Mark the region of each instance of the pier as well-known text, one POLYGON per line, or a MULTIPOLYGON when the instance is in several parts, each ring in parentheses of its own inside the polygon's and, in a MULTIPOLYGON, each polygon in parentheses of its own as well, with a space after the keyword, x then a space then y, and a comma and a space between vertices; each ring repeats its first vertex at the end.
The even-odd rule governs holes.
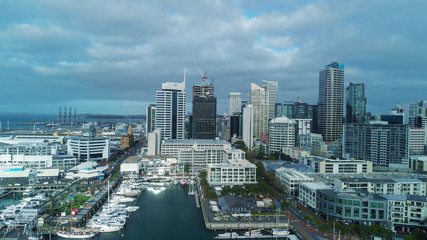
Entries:
MULTIPOLYGON (((283 221, 263 220, 255 220, 250 222, 248 221, 218 221, 214 220, 212 215, 211 215, 209 207, 207 203, 203 199, 203 195, 200 187, 197 181, 197 190, 195 196, 199 195, 198 199, 199 199, 205 223, 206 228, 210 230, 237 230, 260 229, 277 229, 275 228, 289 229, 289 220, 286 216, 282 215, 269 215, 263 217, 274 219, 278 217, 283 221)), ((196 199, 196 206, 198 201, 196 199)))

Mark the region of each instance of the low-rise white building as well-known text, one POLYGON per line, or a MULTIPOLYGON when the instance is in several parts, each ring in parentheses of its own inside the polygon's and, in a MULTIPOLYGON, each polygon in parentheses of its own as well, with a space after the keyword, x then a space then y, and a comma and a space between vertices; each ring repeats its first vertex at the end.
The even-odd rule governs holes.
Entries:
POLYGON ((370 193, 384 194, 399 195, 412 195, 427 196, 427 183, 426 179, 410 178, 363 178, 339 178, 334 180, 334 187, 336 191, 343 191, 347 189, 364 190, 370 193))
POLYGON ((210 185, 235 185, 252 184, 256 183, 256 166, 248 161, 244 159, 237 159, 233 160, 229 160, 227 163, 213 164, 208 164, 207 170, 207 180, 210 185))
MULTIPOLYGON (((387 215, 388 219, 393 225, 397 224, 401 227, 407 225, 411 228, 424 225, 424 222, 427 217, 427 198, 423 196, 409 195, 391 195, 381 194, 380 196, 386 199, 388 210, 387 208, 388 213, 387 215)), ((408 231, 408 229, 403 229, 403 231, 408 231)))
POLYGON ((330 159, 321 157, 313 156, 302 159, 301 163, 305 164, 307 166, 313 168, 314 172, 323 174, 328 173, 334 174, 357 173, 372 173, 373 165, 371 161, 357 160, 332 159, 330 159))
POLYGON ((285 154, 290 156, 291 158, 299 160, 303 158, 311 156, 310 153, 310 152, 303 148, 293 147, 284 147, 282 151, 285 154))
POLYGON ((110 143, 109 138, 103 137, 72 137, 68 140, 67 147, 67 153, 77 158, 80 162, 104 160, 108 159, 110 152, 110 143))
POLYGON ((275 170, 275 174, 278 179, 284 184, 285 191, 292 195, 296 195, 295 196, 299 194, 299 184, 300 182, 304 182, 313 181, 313 178, 308 176, 293 169, 291 169, 282 167, 275 170))
POLYGON ((172 156, 162 155, 158 155, 160 156, 144 156, 143 155, 142 160, 144 171, 146 175, 151 176, 155 175, 160 176, 178 173, 179 171, 177 158, 172 156))
POLYGON ((317 200, 317 190, 320 189, 332 189, 332 186, 330 186, 322 182, 300 182, 299 185, 299 190, 298 199, 299 203, 308 208, 316 212, 317 200))
POLYGON ((131 176, 135 176, 135 177, 139 176, 139 175, 141 168, 141 162, 138 156, 131 156, 121 163, 120 168, 120 172, 126 175, 131 176))

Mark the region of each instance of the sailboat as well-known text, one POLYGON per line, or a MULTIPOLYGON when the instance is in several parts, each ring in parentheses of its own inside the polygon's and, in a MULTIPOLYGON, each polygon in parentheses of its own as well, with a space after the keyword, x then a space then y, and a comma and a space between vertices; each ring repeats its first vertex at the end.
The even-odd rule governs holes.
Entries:
MULTIPOLYGON (((237 238, 240 236, 235 232, 227 232, 227 228, 225 228, 225 233, 217 234, 219 235, 215 238, 218 239, 227 239, 232 238, 230 239, 237 238)), ((226 220, 226 225, 227 227, 228 218, 226 220)))
POLYGON ((278 217, 279 211, 278 209, 276 216, 276 229, 272 229, 272 233, 274 237, 284 237, 288 235, 289 235, 289 230, 285 229, 282 229, 278 228, 278 224, 279 220, 278 217))
POLYGON ((74 229, 73 231, 72 222, 73 212, 72 208, 73 198, 71 195, 71 203, 70 222, 71 226, 70 227, 70 231, 58 231, 57 234, 59 237, 69 239, 86 239, 91 238, 95 236, 95 233, 90 231, 86 231, 85 229, 74 229))

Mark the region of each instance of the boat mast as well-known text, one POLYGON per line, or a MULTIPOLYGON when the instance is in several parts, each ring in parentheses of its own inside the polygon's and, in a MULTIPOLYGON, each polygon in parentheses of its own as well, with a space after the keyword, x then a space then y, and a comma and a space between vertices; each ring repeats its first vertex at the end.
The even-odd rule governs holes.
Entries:
POLYGON ((73 207, 73 198, 71 198, 71 202, 70 217, 70 231, 72 231, 72 221, 73 207))

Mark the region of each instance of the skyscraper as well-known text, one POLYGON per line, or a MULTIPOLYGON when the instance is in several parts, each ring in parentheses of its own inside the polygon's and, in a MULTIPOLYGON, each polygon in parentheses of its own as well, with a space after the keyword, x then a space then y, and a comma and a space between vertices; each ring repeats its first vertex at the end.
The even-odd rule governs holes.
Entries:
POLYGON ((161 139, 185 139, 185 78, 182 83, 168 82, 162 84, 162 90, 156 92, 156 118, 155 122, 156 128, 161 130, 161 139))
POLYGON ((237 93, 231 92, 229 95, 228 99, 229 101, 229 115, 232 116, 238 114, 240 114, 242 110, 242 98, 241 93, 237 93))
POLYGON ((319 133, 323 136, 325 141, 332 141, 339 140, 342 135, 343 113, 344 89, 344 65, 333 62, 330 64, 325 66, 325 68, 319 72, 319 88, 318 111, 318 123, 319 133))
POLYGON ((156 106, 155 104, 151 104, 147 107, 146 112, 146 132, 147 134, 155 130, 156 128, 155 122, 156 118, 156 106))
POLYGON ((346 89, 346 123, 364 123, 367 121, 366 116, 366 103, 367 101, 365 97, 365 88, 364 83, 360 83, 356 84, 350 82, 350 84, 346 89))
POLYGON ((253 132, 255 139, 260 140, 263 133, 268 133, 269 107, 269 97, 268 92, 265 88, 261 87, 254 83, 251 83, 251 87, 249 91, 249 104, 253 105, 253 132))
POLYGON ((212 85, 205 86, 201 85, 194 85, 193 88, 193 100, 192 109, 193 107, 192 116, 192 138, 197 139, 214 139, 216 136, 216 105, 217 107, 216 97, 214 97, 214 86, 212 85))
POLYGON ((243 109, 243 114, 242 133, 242 138, 246 145, 249 150, 252 149, 253 145, 253 141, 254 133, 253 131, 254 127, 254 110, 253 105, 249 104, 244 107, 243 109))
POLYGON ((277 81, 271 81, 261 80, 265 83, 262 86, 263 88, 267 90, 268 94, 268 119, 270 120, 274 118, 275 118, 275 105, 277 101, 277 97, 278 83, 277 81))

